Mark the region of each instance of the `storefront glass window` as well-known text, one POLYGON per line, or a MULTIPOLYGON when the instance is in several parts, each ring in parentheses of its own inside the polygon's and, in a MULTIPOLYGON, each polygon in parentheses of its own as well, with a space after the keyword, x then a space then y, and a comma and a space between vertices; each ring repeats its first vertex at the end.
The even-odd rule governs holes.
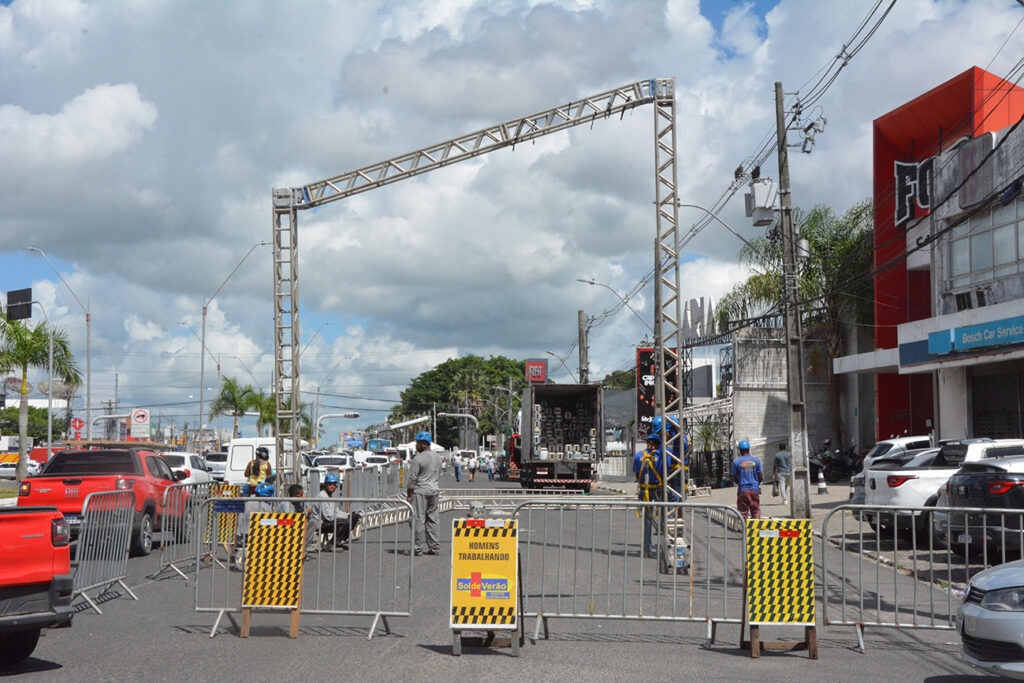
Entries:
POLYGON ((972 235, 970 239, 971 268, 972 272, 984 271, 991 269, 993 264, 992 247, 992 231, 988 231, 978 234, 972 235))
POLYGON ((1017 250, 1016 241, 1016 227, 1013 223, 995 229, 993 232, 994 264, 1000 265, 1015 262, 1017 250))
POLYGON ((997 278, 1013 276, 1020 272, 1024 273, 1024 198, 1003 206, 996 206, 972 216, 962 224, 950 231, 949 285, 952 289, 997 278))
POLYGON ((951 251, 952 261, 952 276, 958 276, 970 273, 970 257, 969 242, 966 238, 953 242, 951 251))

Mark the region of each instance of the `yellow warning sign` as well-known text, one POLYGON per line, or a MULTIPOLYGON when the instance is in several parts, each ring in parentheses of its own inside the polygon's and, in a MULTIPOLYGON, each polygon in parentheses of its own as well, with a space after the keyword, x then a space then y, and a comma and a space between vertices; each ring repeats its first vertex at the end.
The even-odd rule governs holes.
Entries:
MULTIPOLYGON (((204 543, 233 543, 237 528, 238 514, 244 507, 244 501, 234 502, 214 502, 206 522, 203 540, 204 543)), ((211 497, 240 497, 241 487, 237 485, 214 483, 211 488, 211 497)))
POLYGON ((784 520, 758 519, 746 523, 748 617, 750 625, 783 624, 811 626, 815 625, 814 569, 811 520, 784 520))
POLYGON ((518 562, 516 521, 500 519, 458 519, 453 521, 450 628, 462 630, 472 629, 493 630, 497 625, 509 630, 517 629, 517 580, 518 562))
POLYGON ((251 513, 250 518, 243 587, 242 607, 267 607, 300 608, 301 584, 306 526, 306 516, 302 513, 251 513))

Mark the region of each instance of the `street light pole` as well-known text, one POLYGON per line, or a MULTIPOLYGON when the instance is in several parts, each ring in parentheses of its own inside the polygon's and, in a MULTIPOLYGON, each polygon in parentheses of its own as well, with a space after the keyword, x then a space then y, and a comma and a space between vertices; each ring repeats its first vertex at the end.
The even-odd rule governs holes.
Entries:
MULTIPOLYGON (((47 463, 52 456, 52 404, 53 382, 53 327, 50 322, 43 304, 37 301, 32 301, 31 304, 38 305, 46 321, 49 334, 48 369, 47 412, 47 463)), ((21 456, 19 453, 19 464, 21 460, 21 456)))
POLYGON ((229 280, 253 251, 260 246, 270 245, 264 240, 256 243, 250 248, 224 280, 214 293, 207 299, 202 308, 201 345, 200 389, 198 430, 197 451, 202 452, 203 413, 205 388, 205 356, 202 351, 206 348, 205 342, 207 313, 209 305, 219 293, 229 280))
POLYGON ((88 427, 87 438, 91 440, 92 436, 91 407, 91 320, 90 307, 87 298, 87 304, 83 305, 73 290, 61 274, 54 266, 43 250, 35 246, 25 248, 40 254, 59 278, 85 313, 86 327, 86 422, 88 427))
POLYGON ((571 370, 566 364, 563 358, 559 356, 552 351, 546 349, 545 353, 554 357, 559 360, 559 361, 569 374, 572 379, 574 383, 579 383, 576 377, 571 370))
POLYGON ((651 326, 629 303, 627 299, 623 297, 615 290, 606 284, 592 280, 577 278, 577 281, 586 284, 603 287, 613 293, 653 334, 654 331, 651 326))

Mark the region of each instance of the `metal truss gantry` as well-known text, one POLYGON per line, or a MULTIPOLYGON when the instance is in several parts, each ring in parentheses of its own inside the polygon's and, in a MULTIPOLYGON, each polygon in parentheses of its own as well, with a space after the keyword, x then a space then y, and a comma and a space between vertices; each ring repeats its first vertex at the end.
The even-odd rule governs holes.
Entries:
MULTIPOLYGON (((659 249, 655 260, 657 273, 656 298, 664 285, 672 292, 670 302, 656 308, 655 324, 668 331, 667 336, 657 335, 657 344, 664 350, 673 346, 665 341, 674 335, 675 349, 681 349, 678 245, 679 241, 676 186, 674 78, 642 80, 518 118, 380 162, 299 187, 273 189, 274 298, 276 427, 278 471, 282 472, 286 438, 297 453, 301 440, 300 395, 298 261, 298 213, 491 152, 577 126, 622 115, 637 107, 654 103, 657 230, 659 249)), ((682 406, 684 376, 680 371, 675 385, 665 389, 663 380, 656 409, 659 416, 682 406)), ((661 378, 667 366, 676 367, 679 358, 674 352, 667 364, 663 357, 658 363, 661 378)), ((301 459, 294 457, 294 476, 297 480, 301 459)))

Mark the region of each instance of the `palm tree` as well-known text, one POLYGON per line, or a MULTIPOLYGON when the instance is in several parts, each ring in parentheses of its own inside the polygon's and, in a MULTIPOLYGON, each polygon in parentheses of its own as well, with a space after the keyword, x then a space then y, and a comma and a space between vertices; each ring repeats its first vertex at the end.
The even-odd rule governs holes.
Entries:
POLYGON ((266 394, 261 391, 253 394, 249 407, 258 414, 256 427, 257 431, 260 436, 264 436, 264 429, 274 425, 276 417, 276 402, 273 394, 266 394))
MULTIPOLYGON (((20 322, 9 322, 4 319, 0 328, 2 339, 0 343, 0 372, 20 371, 22 383, 20 393, 19 416, 19 460, 16 477, 20 482, 27 474, 28 467, 27 446, 28 416, 28 398, 27 375, 30 367, 48 369, 51 327, 44 322, 39 322, 34 328, 20 322)), ((61 329, 53 328, 53 374, 68 384, 77 385, 82 379, 72 356, 66 332, 61 329)))
MULTIPOLYGON (((827 206, 819 205, 809 212, 794 211, 794 222, 799 225, 800 236, 808 240, 810 256, 802 261, 798 278, 798 295, 803 303, 802 319, 807 333, 827 340, 830 361, 824 364, 829 386, 834 420, 839 438, 836 443, 842 442, 842 423, 839 413, 839 384, 833 374, 831 360, 843 354, 843 327, 850 324, 869 325, 873 322, 871 273, 873 266, 872 203, 865 199, 839 217, 827 206)), ((737 322, 775 309, 781 301, 783 294, 781 233, 775 225, 767 236, 758 239, 741 250, 740 259, 751 267, 752 272, 748 279, 739 283, 718 302, 717 316, 718 329, 727 329, 737 322)))
POLYGON ((234 421, 233 428, 233 438, 238 438, 238 420, 252 405, 253 398, 256 394, 251 385, 242 386, 236 378, 225 377, 222 383, 221 390, 210 406, 210 418, 216 417, 220 415, 231 415, 234 421))

